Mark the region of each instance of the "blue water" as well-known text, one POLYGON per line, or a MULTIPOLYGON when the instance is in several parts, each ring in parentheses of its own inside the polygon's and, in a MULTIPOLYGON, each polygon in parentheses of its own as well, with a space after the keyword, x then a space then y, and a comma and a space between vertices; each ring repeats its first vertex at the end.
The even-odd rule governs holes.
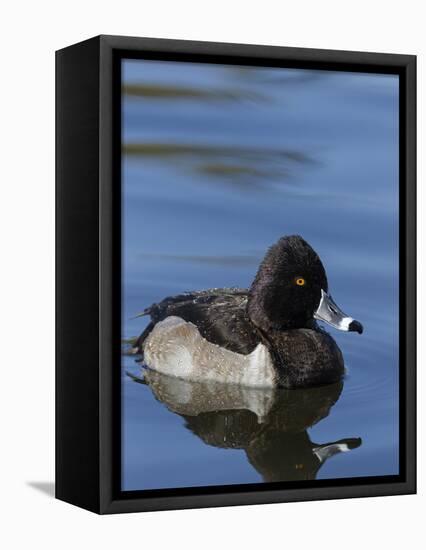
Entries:
POLYGON ((291 393, 234 395, 233 390, 204 387, 158 378, 143 386, 125 373, 143 376, 133 356, 122 357, 122 489, 129 490, 247 483, 276 480, 336 478, 398 474, 398 77, 388 75, 239 67, 217 65, 131 60, 123 62, 123 145, 123 290, 122 331, 125 338, 137 336, 149 322, 146 318, 130 319, 150 304, 183 291, 225 286, 249 286, 266 249, 282 235, 299 233, 316 249, 326 267, 331 294, 344 312, 364 323, 364 335, 329 330, 343 352, 347 371, 343 388, 291 393), (320 445, 346 440, 347 452, 323 451, 327 458, 318 451, 320 445), (257 409, 266 415, 261 421, 253 411, 257 409), (231 409, 241 399, 240 410, 231 409))

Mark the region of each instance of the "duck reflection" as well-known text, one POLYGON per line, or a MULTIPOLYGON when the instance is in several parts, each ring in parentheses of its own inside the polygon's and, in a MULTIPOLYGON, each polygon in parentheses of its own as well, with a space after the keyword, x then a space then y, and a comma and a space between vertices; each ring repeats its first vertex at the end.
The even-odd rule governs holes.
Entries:
POLYGON ((325 443, 316 443, 311 440, 307 430, 329 415, 330 411, 341 395, 343 382, 305 389, 257 389, 211 382, 191 382, 144 369, 144 379, 131 377, 149 386, 156 399, 165 405, 172 412, 184 418, 186 428, 207 444, 215 447, 244 450, 250 463, 259 473, 265 482, 315 479, 320 468, 331 456, 357 448, 361 445, 361 438, 347 438, 325 443))

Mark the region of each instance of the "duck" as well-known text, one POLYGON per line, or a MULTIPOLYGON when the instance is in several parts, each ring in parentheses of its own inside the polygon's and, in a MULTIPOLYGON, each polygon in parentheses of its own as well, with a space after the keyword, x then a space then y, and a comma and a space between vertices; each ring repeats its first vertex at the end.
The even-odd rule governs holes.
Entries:
POLYGON ((282 237, 268 249, 249 288, 219 288, 190 292, 168 297, 147 307, 139 316, 150 316, 150 322, 135 342, 132 352, 141 356, 140 360, 145 368, 178 378, 193 381, 210 381, 256 388, 278 387, 292 389, 336 383, 343 378, 345 370, 342 352, 333 338, 318 322, 323 322, 341 331, 363 333, 363 327, 360 322, 345 314, 337 305, 329 292, 326 272, 321 259, 308 242, 299 235, 290 235, 282 237))

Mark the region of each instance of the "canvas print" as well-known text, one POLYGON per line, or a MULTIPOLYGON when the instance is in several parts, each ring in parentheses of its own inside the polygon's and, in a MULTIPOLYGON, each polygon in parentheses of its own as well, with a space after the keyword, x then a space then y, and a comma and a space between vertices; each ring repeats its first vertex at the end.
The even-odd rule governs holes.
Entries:
POLYGON ((399 475, 399 293, 399 137, 399 76, 388 74, 131 59, 121 60, 122 331, 121 394, 121 491, 296 482, 314 484, 319 481, 399 475))

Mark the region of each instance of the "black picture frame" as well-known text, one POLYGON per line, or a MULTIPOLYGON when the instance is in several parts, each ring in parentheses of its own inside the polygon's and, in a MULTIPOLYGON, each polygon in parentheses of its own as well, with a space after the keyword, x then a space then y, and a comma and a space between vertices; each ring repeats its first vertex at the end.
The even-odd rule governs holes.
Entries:
POLYGON ((56 52, 56 427, 56 498, 101 514, 155 510, 405 494, 416 493, 416 151, 416 56, 372 53, 109 36, 99 36, 56 52), (120 459, 120 223, 121 208, 120 199, 120 82, 118 75, 120 59, 132 57, 150 59, 335 70, 398 74, 400 78, 400 355, 400 474, 396 476, 315 481, 305 485, 293 482, 122 492, 118 482, 120 459))

